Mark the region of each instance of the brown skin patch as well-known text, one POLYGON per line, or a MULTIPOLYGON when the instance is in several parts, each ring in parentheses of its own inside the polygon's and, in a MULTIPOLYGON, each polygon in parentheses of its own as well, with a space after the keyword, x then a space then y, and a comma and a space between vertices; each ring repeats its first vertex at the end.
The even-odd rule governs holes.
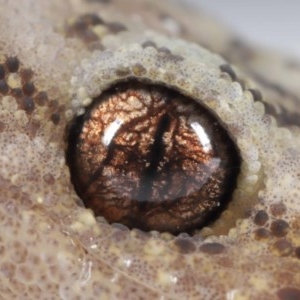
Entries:
POLYGON ((26 96, 31 96, 33 95, 35 91, 35 87, 33 83, 31 82, 26 82, 23 86, 22 88, 23 92, 26 96))
POLYGON ((9 86, 7 84, 5 80, 0 80, 0 92, 3 96, 4 95, 8 94, 9 90, 9 86))
POLYGON ((43 176, 43 180, 48 184, 50 185, 54 185, 55 183, 55 179, 52 174, 47 174, 43 176))
POLYGON ((283 220, 276 220, 272 222, 270 228, 272 235, 273 235, 277 237, 281 237, 285 236, 288 232, 289 228, 289 226, 287 222, 283 220))
POLYGON ((22 89, 20 88, 15 88, 13 89, 12 89, 10 93, 11 95, 12 96, 16 99, 18 100, 22 98, 23 94, 22 89))
POLYGON ((183 60, 184 58, 181 56, 173 54, 171 50, 169 48, 165 47, 157 47, 156 43, 152 41, 149 40, 149 41, 144 42, 142 45, 143 48, 152 47, 156 49, 157 49, 159 58, 160 57, 167 57, 168 59, 169 60, 174 62, 175 63, 183 60))
POLYGON ((54 112, 51 116, 51 121, 56 125, 59 123, 60 119, 60 115, 57 111, 55 114, 54 112))
POLYGON ((65 33, 67 37, 77 38, 81 40, 87 47, 90 50, 102 49, 101 40, 101 36, 98 35, 94 29, 97 26, 101 26, 106 29, 107 33, 105 34, 117 34, 120 32, 128 30, 123 24, 115 22, 105 22, 98 14, 92 13, 89 13, 78 16, 76 20, 67 25, 65 29, 65 33))
POLYGON ((6 60, 5 64, 7 69, 10 73, 16 73, 19 69, 20 63, 17 57, 8 57, 6 60))
POLYGON ((178 251, 183 254, 186 254, 194 252, 196 250, 196 246, 195 243, 192 242, 191 239, 183 238, 176 238, 174 242, 174 246, 176 247, 177 251, 178 251))
POLYGON ((7 57, 5 62, 0 65, 0 77, 2 78, 0 81, 0 94, 4 95, 11 96, 15 99, 18 105, 18 109, 25 111, 30 120, 26 126, 26 131, 30 137, 34 136, 41 126, 40 122, 30 117, 38 106, 43 106, 47 105, 48 109, 45 118, 49 119, 56 125, 58 124, 61 118, 61 112, 64 111, 64 107, 59 107, 58 101, 54 100, 49 101, 47 92, 38 90, 34 83, 34 74, 33 70, 24 67, 17 57, 7 57), (11 73, 18 79, 13 82, 12 87, 8 84, 11 73))
POLYGON ((257 240, 264 240, 268 239, 271 235, 270 231, 266 230, 268 229, 263 228, 260 228, 256 229, 254 233, 256 241, 257 240))
POLYGON ((31 69, 25 69, 27 68, 23 69, 20 71, 20 75, 23 83, 25 83, 30 82, 33 77, 34 73, 31 69))
POLYGON ((293 254, 294 250, 292 244, 288 241, 286 239, 282 238, 273 243, 272 248, 273 251, 276 255, 284 257, 293 254))
POLYGON ((0 133, 4 131, 6 129, 6 125, 2 122, 0 120, 0 133))
POLYGON ((77 38, 81 40, 84 44, 86 44, 88 48, 92 50, 95 49, 101 49, 101 46, 99 36, 93 31, 93 27, 95 26, 104 25, 104 21, 96 14, 91 13, 89 14, 85 14, 78 17, 75 21, 70 24, 68 24, 65 30, 67 38, 68 37, 77 38))
POLYGON ((36 103, 40 106, 44 106, 48 101, 48 96, 46 92, 42 91, 43 92, 38 92, 35 97, 35 99, 36 103))
POLYGON ((295 255, 299 260, 300 258, 300 247, 296 247, 295 250, 295 255))
POLYGON ((114 34, 118 34, 120 32, 125 31, 127 30, 126 26, 120 23, 116 22, 109 22, 111 23, 106 23, 106 25, 108 28, 110 32, 110 33, 114 34))
POLYGON ((277 297, 278 296, 280 300, 299 300, 300 298, 300 289, 292 287, 281 288, 277 293, 277 297))
POLYGON ((167 57, 169 61, 173 61, 175 63, 183 60, 184 58, 178 55, 171 54, 173 53, 166 47, 161 47, 157 49, 158 53, 158 57, 159 56, 167 57))
POLYGON ((270 213, 275 217, 279 217, 285 214, 286 212, 286 206, 285 204, 280 202, 281 203, 275 203, 270 205, 270 213))
POLYGON ((146 74, 146 70, 141 64, 137 64, 133 67, 133 71, 136 76, 140 76, 140 77, 146 74))
POLYGON ((157 46, 155 42, 149 40, 149 41, 144 42, 142 45, 143 48, 152 47, 157 49, 157 46))
POLYGON ((34 111, 35 105, 32 97, 26 97, 26 96, 22 98, 21 97, 20 101, 18 101, 20 108, 24 110, 27 114, 31 114, 34 111))
POLYGON ((254 223, 259 226, 263 226, 268 220, 269 219, 268 214, 263 210, 261 210, 257 212, 254 218, 254 223))
POLYGON ((225 250, 226 249, 225 246, 219 243, 207 243, 200 246, 199 250, 202 252, 212 255, 215 255, 223 253, 225 250))
POLYGON ((5 69, 3 65, 0 65, 0 80, 4 79, 5 75, 5 69))
POLYGON ((75 189, 86 205, 98 215, 104 216, 109 223, 117 222, 122 223, 130 228, 138 228, 142 230, 154 230, 175 233, 197 229, 212 221, 227 204, 234 189, 239 167, 239 155, 233 143, 216 119, 202 107, 179 93, 163 87, 143 84, 134 81, 129 83, 121 83, 101 95, 87 110, 86 114, 78 119, 71 130, 67 157, 75 189))

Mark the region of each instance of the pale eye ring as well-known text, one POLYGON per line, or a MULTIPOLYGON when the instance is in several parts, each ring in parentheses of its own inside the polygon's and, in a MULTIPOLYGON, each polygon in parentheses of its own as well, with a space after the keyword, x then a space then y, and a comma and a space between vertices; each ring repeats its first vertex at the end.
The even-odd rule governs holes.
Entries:
POLYGON ((153 230, 175 233, 190 232, 212 222, 226 206, 236 185, 236 181, 240 168, 240 158, 237 148, 226 131, 217 119, 208 110, 179 92, 163 86, 131 80, 117 84, 101 94, 86 110, 85 114, 76 119, 70 131, 68 154, 68 162, 74 187, 86 206, 94 211, 95 215, 104 216, 109 223, 121 223, 131 228, 138 228, 146 231, 153 230))

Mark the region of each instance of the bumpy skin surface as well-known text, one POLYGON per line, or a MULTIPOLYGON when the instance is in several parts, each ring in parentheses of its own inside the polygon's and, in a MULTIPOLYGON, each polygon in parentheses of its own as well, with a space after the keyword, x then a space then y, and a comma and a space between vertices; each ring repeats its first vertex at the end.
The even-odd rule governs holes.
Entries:
POLYGON ((168 1, 114 0, 22 1, 0 0, 0 166, 0 227, 0 299, 265 299, 300 299, 300 143, 298 127, 291 125, 298 121, 300 66, 275 55, 258 52, 234 39, 230 34, 200 13, 168 1), (191 237, 185 234, 175 237, 168 234, 146 233, 108 224, 100 218, 96 220, 91 212, 83 207, 70 182, 69 171, 65 161, 66 139, 66 128, 74 116, 83 112, 86 105, 112 84, 127 77, 132 77, 174 87, 209 108, 221 121, 238 146, 243 161, 237 187, 230 205, 216 223, 191 237), (289 128, 280 127, 272 116, 267 114, 258 90, 261 90, 267 109, 278 114, 280 124, 285 124, 289 128), (236 63, 241 71, 229 66, 223 58, 202 48, 200 44, 220 53, 230 61, 236 63), (95 15, 81 17, 91 11, 95 15), (20 64, 13 60, 7 57, 16 57, 20 64))

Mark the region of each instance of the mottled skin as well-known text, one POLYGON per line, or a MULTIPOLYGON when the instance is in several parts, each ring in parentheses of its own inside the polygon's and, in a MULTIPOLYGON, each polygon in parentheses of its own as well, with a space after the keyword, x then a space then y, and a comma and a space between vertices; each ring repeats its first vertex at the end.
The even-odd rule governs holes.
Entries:
POLYGON ((202 14, 168 1, 115 0, 23 1, 0 0, 0 185, 1 189, 0 198, 0 293, 1 299, 267 299, 300 299, 300 293, 300 172, 300 144, 298 122, 300 90, 300 66, 277 55, 256 50, 246 46, 202 14), (70 182, 69 170, 65 162, 66 139, 67 129, 75 114, 82 113, 87 104, 113 83, 128 77, 174 87, 209 108, 224 125, 236 143, 243 161, 241 174, 231 204, 218 221, 192 236, 184 234, 177 237, 164 233, 144 233, 138 230, 129 230, 119 225, 110 225, 100 218, 96 221, 92 213, 83 207, 70 182), (261 100, 261 93, 269 112, 275 112, 279 123, 289 128, 279 127, 274 118, 267 114, 261 100), (221 54, 238 68, 229 65, 227 61, 202 48, 200 44, 221 54), (79 17, 93 11, 93 16, 79 17))

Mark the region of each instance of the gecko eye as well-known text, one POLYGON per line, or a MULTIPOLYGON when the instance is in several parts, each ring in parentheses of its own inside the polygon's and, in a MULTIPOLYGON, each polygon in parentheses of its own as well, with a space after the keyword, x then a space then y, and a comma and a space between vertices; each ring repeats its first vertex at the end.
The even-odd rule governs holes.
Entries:
POLYGON ((68 162, 74 187, 86 206, 94 211, 95 215, 105 217, 107 221, 121 223, 133 229, 165 231, 172 233, 188 232, 198 229, 211 222, 226 206, 236 185, 236 181, 240 166, 240 158, 234 143, 215 116, 195 101, 170 88, 149 84, 144 84, 134 81, 117 84, 96 98, 84 114, 76 119, 70 131, 68 154, 68 162))

